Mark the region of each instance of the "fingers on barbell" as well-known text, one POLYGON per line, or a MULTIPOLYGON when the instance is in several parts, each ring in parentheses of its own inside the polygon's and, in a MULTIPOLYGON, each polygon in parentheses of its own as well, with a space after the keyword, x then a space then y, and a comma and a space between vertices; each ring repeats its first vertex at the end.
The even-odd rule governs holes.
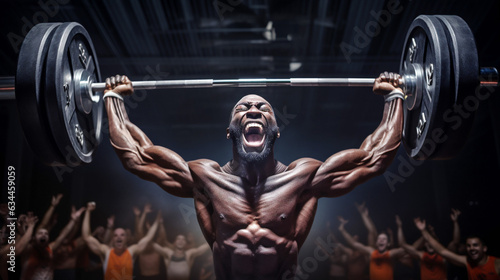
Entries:
POLYGON ((111 90, 112 88, 111 84, 111 80, 110 78, 106 78, 105 82, 106 86, 106 90, 107 89, 111 90))
POLYGON ((121 76, 120 81, 120 83, 125 84, 130 82, 130 81, 126 75, 122 75, 124 76, 121 76))
POLYGON ((401 77, 398 73, 389 72, 385 71, 386 72, 381 73, 379 77, 376 79, 380 82, 386 82, 390 83, 395 86, 399 86, 401 77))

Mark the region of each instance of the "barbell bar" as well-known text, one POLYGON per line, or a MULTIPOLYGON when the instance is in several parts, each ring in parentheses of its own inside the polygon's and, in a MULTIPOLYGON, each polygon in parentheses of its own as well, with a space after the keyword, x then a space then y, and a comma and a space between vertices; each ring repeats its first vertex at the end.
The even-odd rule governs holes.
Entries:
MULTIPOLYGON (((90 37, 84 27, 74 22, 62 23, 44 23, 34 26, 24 39, 19 56, 16 77, 0 77, 0 99, 16 99, 24 132, 30 146, 42 161, 49 165, 77 165, 90 162, 101 138, 103 102, 102 93, 106 85, 101 81, 97 57, 90 37)), ((458 153, 470 128, 472 117, 465 120, 459 128, 451 127, 446 118, 458 116, 456 112, 444 117, 448 110, 467 100, 477 88, 498 86, 498 73, 495 67, 479 67, 474 37, 467 24, 459 16, 436 16, 420 15, 413 21, 407 33, 400 64, 401 84, 405 93, 405 117, 402 141, 409 156, 415 159, 444 159, 452 157, 458 153), (436 129, 441 129, 450 137, 430 150, 425 147, 436 129)), ((359 87, 372 87, 376 79, 367 78, 249 78, 245 79, 212 79, 132 81, 133 89, 140 90, 183 88, 243 87, 277 87, 286 86, 303 87, 326 86, 359 87)))
MULTIPOLYGON (((132 85, 135 90, 150 90, 161 89, 184 88, 236 87, 283 87, 287 86, 306 87, 373 87, 376 78, 279 78, 275 79, 269 78, 241 78, 239 79, 201 79, 165 80, 131 81, 132 85)), ((478 75, 480 82, 479 87, 498 86, 499 81, 497 68, 491 67, 481 67, 478 75)), ((14 84, 15 78, 10 76, 0 77, 0 99, 5 100, 10 100, 15 99, 15 88, 14 84)), ((94 93, 104 91, 106 87, 105 82, 99 83, 90 83, 90 91, 94 93)), ((400 83, 406 88, 408 76, 401 78, 400 83)))

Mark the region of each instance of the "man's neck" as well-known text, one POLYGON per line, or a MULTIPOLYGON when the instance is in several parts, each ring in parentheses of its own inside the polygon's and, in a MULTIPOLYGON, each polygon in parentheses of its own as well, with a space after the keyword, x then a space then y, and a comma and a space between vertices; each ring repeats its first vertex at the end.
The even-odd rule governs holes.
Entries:
POLYGON ((268 177, 273 175, 277 173, 277 167, 278 163, 272 155, 266 159, 260 162, 252 163, 247 162, 240 159, 236 157, 231 161, 229 165, 234 175, 244 178, 252 185, 257 185, 265 181, 268 177))
POLYGON ((125 247, 123 248, 114 248, 114 252, 116 255, 120 255, 124 253, 125 252, 127 248, 125 247))
POLYGON ((471 258, 467 256, 467 262, 472 265, 475 266, 482 266, 486 264, 488 260, 488 255, 486 255, 480 259, 476 260, 472 260, 471 258))

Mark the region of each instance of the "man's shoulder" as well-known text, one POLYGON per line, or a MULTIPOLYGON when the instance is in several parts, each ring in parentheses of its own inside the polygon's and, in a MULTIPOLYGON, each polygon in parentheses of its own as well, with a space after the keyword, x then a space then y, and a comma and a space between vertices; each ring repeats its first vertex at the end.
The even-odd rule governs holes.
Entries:
POLYGON ((301 168, 318 168, 322 163, 321 161, 311 158, 301 158, 294 161, 288 165, 287 170, 291 170, 301 168))
POLYGON ((207 159, 199 159, 197 160, 189 161, 188 164, 191 170, 206 170, 219 171, 221 170, 221 166, 215 161, 207 159))

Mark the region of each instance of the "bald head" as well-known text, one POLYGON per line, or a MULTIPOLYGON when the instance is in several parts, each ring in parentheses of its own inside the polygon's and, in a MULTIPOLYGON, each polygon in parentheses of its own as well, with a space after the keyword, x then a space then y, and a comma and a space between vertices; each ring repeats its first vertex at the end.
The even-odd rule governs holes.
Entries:
POLYGON ((117 249, 122 249, 126 247, 127 243, 127 234, 124 228, 116 228, 113 233, 113 237, 112 242, 114 248, 117 249))
POLYGON ((279 137, 279 131, 273 109, 270 103, 262 97, 254 94, 250 94, 245 96, 238 101, 232 110, 230 122, 227 132, 227 138, 233 140, 233 146, 239 158, 247 162, 258 163, 267 160, 273 160, 273 146, 275 139, 279 137))
MULTIPOLYGON (((271 109, 272 107, 272 105, 265 99, 259 95, 255 94, 249 94, 244 96, 237 102, 236 103, 231 112, 229 121, 230 119, 230 123, 231 121, 235 112, 235 111, 239 104, 248 104, 249 102, 256 103, 263 103, 267 104, 271 109)), ((274 111, 272 111, 273 116, 275 119, 274 111)))

